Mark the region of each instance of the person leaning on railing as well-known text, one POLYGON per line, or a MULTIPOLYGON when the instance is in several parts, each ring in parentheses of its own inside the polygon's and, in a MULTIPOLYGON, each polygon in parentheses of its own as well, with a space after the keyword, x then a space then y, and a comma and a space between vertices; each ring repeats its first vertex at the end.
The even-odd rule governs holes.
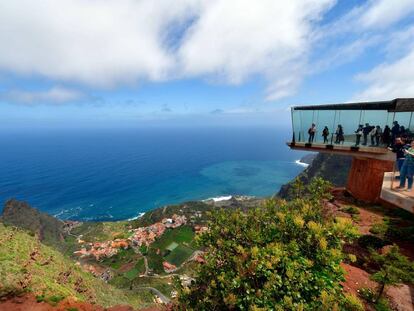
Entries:
POLYGON ((405 159, 401 169, 400 176, 400 183, 399 187, 396 188, 401 190, 405 188, 405 182, 407 178, 408 182, 408 183, 406 191, 410 191, 412 190, 414 171, 414 141, 411 141, 411 144, 409 149, 404 149, 403 151, 405 155, 405 159))

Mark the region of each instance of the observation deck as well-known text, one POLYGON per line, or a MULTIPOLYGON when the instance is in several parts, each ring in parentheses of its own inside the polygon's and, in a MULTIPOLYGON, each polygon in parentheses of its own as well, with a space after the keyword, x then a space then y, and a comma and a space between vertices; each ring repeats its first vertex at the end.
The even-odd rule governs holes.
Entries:
POLYGON ((297 106, 291 108, 292 128, 292 140, 286 144, 292 149, 315 152, 321 152, 335 154, 348 155, 353 157, 352 167, 348 177, 347 190, 358 199, 369 202, 377 202, 384 201, 414 213, 414 192, 396 191, 395 173, 395 154, 389 150, 388 146, 392 145, 396 137, 403 137, 406 141, 414 140, 414 98, 398 98, 388 101, 331 104, 323 105, 297 106), (395 131, 397 123, 400 131, 395 131))

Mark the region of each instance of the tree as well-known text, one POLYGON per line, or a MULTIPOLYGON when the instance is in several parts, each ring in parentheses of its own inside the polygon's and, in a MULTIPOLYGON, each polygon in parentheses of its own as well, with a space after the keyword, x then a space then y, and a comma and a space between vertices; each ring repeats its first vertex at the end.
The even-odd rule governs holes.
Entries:
POLYGON ((377 268, 377 272, 373 273, 370 278, 375 281, 379 284, 375 301, 379 300, 383 294, 385 287, 391 285, 396 285, 400 283, 407 282, 414 282, 414 263, 410 262, 410 260, 399 252, 398 246, 394 245, 387 250, 382 254, 375 251, 371 250, 371 257, 372 261, 376 264, 377 268))
POLYGON ((358 235, 350 220, 343 218, 336 219, 321 217, 321 201, 325 196, 325 191, 317 179, 307 190, 313 189, 306 198, 298 198, 288 203, 282 200, 269 200, 264 205, 244 212, 240 210, 230 211, 224 210, 213 212, 209 226, 209 231, 200 237, 199 242, 206 250, 205 263, 199 267, 196 283, 189 287, 179 286, 178 308, 190 310, 221 310, 225 309, 246 310, 315 310, 319 309, 332 310, 343 295, 340 283, 343 279, 343 272, 340 265, 343 258, 342 244, 358 235))

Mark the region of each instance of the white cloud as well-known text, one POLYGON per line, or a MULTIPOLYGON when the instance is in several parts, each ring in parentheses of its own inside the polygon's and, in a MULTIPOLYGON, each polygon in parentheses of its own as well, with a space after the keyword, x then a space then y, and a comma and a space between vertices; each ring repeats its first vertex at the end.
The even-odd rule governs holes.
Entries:
POLYGON ((401 97, 414 97, 414 49, 413 49, 402 58, 392 63, 382 64, 376 67, 368 73, 361 74, 357 77, 361 81, 368 83, 369 85, 365 90, 355 96, 355 99, 360 100, 378 100, 391 99, 401 97))
POLYGON ((139 78, 153 80, 163 79, 175 62, 163 44, 163 33, 172 23, 181 22, 196 9, 198 1, 184 0, 165 0, 161 1, 147 0, 108 0, 104 1, 94 0, 44 0, 40 1, 24 0, 5 0, 0 2, 0 69, 24 75, 41 75, 52 79, 76 81, 97 86, 112 86, 116 84, 134 82, 139 78))
POLYGON ((57 86, 44 91, 35 91, 17 90, 13 90, 9 91, 4 94, 0 94, 0 99, 11 102, 15 103, 26 104, 58 104, 66 102, 74 101, 82 98, 83 94, 77 91, 57 86))
POLYGON ((361 25, 367 28, 384 28, 389 26, 394 23, 395 23, 408 16, 414 12, 414 0, 371 0, 368 4, 367 10, 364 10, 359 19, 361 25))
POLYGON ((292 94, 303 77, 303 69, 311 43, 310 39, 315 24, 324 12, 334 4, 335 0, 292 0, 288 1, 260 0, 109 0, 102 1, 94 0, 2 0, 0 4, 0 71, 9 72, 25 76, 43 76, 61 83, 72 81, 99 87, 111 87, 122 84, 133 84, 140 80, 155 81, 188 77, 203 77, 217 82, 240 83, 256 75, 264 76, 268 83, 268 99, 277 99, 292 94), (182 38, 173 31, 181 29, 184 34, 182 38), (191 28, 186 28, 187 22, 191 28))
POLYGON ((192 77, 202 75, 212 76, 233 84, 238 84, 257 74, 265 76, 269 83, 268 92, 268 99, 276 99, 290 95, 295 89, 303 76, 303 65, 306 61, 307 53, 311 46, 311 34, 313 30, 313 23, 318 20, 325 11, 333 5, 334 1, 329 0, 319 1, 285 1, 263 0, 259 1, 241 0, 212 0, 206 3, 199 18, 188 31, 179 50, 179 60, 185 75, 192 77))

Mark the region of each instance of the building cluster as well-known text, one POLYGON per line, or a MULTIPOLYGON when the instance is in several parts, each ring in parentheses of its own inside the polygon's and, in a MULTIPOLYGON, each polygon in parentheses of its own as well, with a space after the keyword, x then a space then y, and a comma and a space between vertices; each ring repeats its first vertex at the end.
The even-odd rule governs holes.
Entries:
POLYGON ((165 272, 168 273, 174 272, 177 268, 175 265, 170 263, 166 261, 163 262, 163 267, 165 272))
POLYGON ((112 241, 100 242, 88 243, 78 251, 75 251, 74 254, 80 257, 94 257, 97 261, 103 258, 108 258, 118 253, 119 249, 128 249, 130 245, 128 240, 124 239, 116 239, 112 241))
POLYGON ((97 261, 104 258, 108 258, 114 256, 121 249, 127 249, 131 246, 141 246, 143 245, 148 246, 164 233, 167 228, 176 228, 186 224, 187 220, 184 215, 180 216, 175 214, 170 218, 165 218, 160 222, 155 223, 149 226, 130 230, 132 233, 131 237, 127 239, 116 239, 111 241, 87 243, 80 238, 83 236, 79 236, 78 243, 83 245, 80 250, 74 252, 75 255, 81 257, 94 257, 97 261))
POLYGON ((158 222, 146 227, 141 227, 136 229, 132 229, 133 235, 129 238, 134 246, 141 246, 143 245, 148 246, 154 242, 156 238, 160 237, 164 233, 167 228, 176 228, 186 224, 187 220, 184 215, 180 216, 175 214, 170 218, 165 218, 160 222, 158 222))

